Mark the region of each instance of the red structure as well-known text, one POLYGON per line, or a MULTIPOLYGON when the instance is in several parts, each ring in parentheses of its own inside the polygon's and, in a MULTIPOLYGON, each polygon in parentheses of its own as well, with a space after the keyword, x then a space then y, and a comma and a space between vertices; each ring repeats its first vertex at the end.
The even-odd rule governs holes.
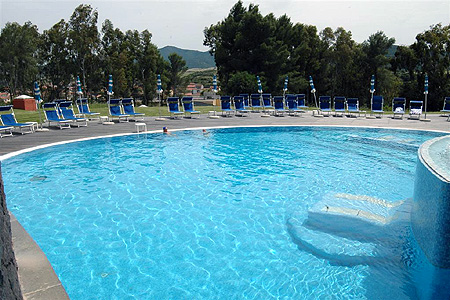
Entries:
POLYGON ((13 108, 16 109, 21 109, 29 111, 35 111, 36 109, 36 103, 34 98, 30 97, 28 97, 20 96, 14 99, 13 100, 13 108))

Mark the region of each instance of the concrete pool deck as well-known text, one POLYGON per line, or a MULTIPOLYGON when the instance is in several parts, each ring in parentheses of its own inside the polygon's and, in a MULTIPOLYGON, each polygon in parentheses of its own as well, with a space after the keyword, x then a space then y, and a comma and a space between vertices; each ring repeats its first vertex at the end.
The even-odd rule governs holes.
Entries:
MULTIPOLYGON (((147 117, 138 123, 145 123, 148 131, 162 131, 162 127, 167 127, 171 130, 186 128, 202 128, 236 126, 337 126, 408 129, 440 131, 450 133, 450 122, 438 114, 428 114, 427 118, 432 122, 424 122, 416 120, 409 120, 406 115, 403 120, 390 118, 393 115, 385 115, 381 118, 369 119, 362 117, 357 118, 337 117, 313 117, 310 111, 300 117, 287 116, 283 117, 261 117, 261 113, 249 113, 247 117, 221 117, 213 120, 206 115, 200 115, 198 119, 169 119, 157 122, 155 117, 147 117)), ((19 269, 19 277, 23 294, 26 299, 68 299, 67 294, 56 276, 51 266, 38 246, 22 227, 13 215, 11 221, 15 254, 19 269)), ((33 147, 85 138, 92 138, 110 135, 136 133, 136 127, 135 122, 123 123, 116 123, 112 125, 99 124, 98 121, 90 121, 88 127, 73 128, 61 130, 55 127, 47 131, 24 135, 16 134, 12 137, 7 137, 0 139, 0 157, 18 151, 33 147)))

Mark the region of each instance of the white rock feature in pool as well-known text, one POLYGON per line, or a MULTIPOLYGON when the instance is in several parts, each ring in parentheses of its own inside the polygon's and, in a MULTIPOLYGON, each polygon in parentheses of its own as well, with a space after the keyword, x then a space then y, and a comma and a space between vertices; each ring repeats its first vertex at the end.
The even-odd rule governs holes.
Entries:
POLYGON ((350 234, 363 235, 367 238, 376 238, 382 235, 384 236, 389 233, 385 230, 390 230, 396 223, 409 220, 411 207, 410 201, 406 201, 388 202, 384 200, 368 196, 360 195, 354 195, 341 193, 327 195, 320 201, 315 204, 308 212, 307 225, 322 230, 345 232, 350 234))
POLYGON ((368 196, 339 193, 325 195, 323 199, 317 202, 308 212, 308 218, 302 222, 295 215, 290 217, 286 223, 288 232, 294 242, 300 250, 306 251, 320 258, 328 260, 332 264, 347 266, 379 264, 386 263, 395 263, 401 259, 401 253, 394 253, 397 248, 391 246, 398 242, 398 232, 407 225, 410 219, 411 201, 398 201, 394 203, 368 196))

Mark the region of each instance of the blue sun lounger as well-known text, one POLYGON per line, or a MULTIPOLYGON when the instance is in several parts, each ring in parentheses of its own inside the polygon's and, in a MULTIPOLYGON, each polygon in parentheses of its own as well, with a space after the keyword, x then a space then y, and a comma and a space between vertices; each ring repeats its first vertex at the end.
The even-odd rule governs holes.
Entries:
POLYGON ((88 99, 86 98, 76 99, 76 104, 79 114, 89 118, 90 117, 94 117, 94 115, 97 119, 99 117, 100 113, 96 112, 91 112, 88 103, 88 99))
POLYGON ((61 117, 66 120, 70 120, 73 121, 72 125, 76 125, 78 127, 82 126, 86 127, 87 125, 87 119, 85 118, 79 118, 75 116, 73 109, 72 102, 70 101, 66 101, 64 102, 60 102, 57 106, 59 110, 60 114, 61 117))
POLYGON ((330 115, 332 111, 331 106, 331 97, 329 96, 319 96, 319 113, 323 113, 321 114, 328 113, 328 115, 330 115))
POLYGON ((449 120, 450 118, 450 97, 446 97, 444 98, 444 102, 443 109, 439 112, 443 113, 443 116, 448 116, 449 120), (448 113, 448 115, 445 115, 445 113, 448 113))
POLYGON ((263 102, 263 112, 266 112, 266 110, 270 110, 274 109, 274 108, 272 104, 272 95, 270 94, 262 94, 263 102))
POLYGON ((231 97, 229 96, 221 96, 220 98, 221 104, 222 117, 223 116, 233 116, 231 115, 235 112, 234 111, 231 107, 231 97))
POLYGON ((241 94, 238 96, 242 96, 244 101, 244 107, 246 110, 249 106, 250 108, 249 101, 249 95, 247 94, 241 94))
POLYGON ((175 119, 179 116, 183 115, 184 113, 184 112, 179 110, 179 98, 177 97, 170 97, 167 99, 167 103, 169 114, 170 114, 170 118, 175 119))
POLYGON ((261 95, 259 94, 251 94, 251 105, 252 111, 258 110, 263 108, 261 101, 261 95))
POLYGON ((61 117, 57 106, 58 104, 54 102, 50 102, 52 103, 44 103, 43 106, 44 114, 48 123, 49 128, 53 122, 54 123, 61 129, 68 128, 72 127, 71 126, 72 120, 67 120, 61 117))
POLYGON ((297 99, 298 108, 302 109, 306 109, 309 107, 307 106, 306 105, 306 99, 305 94, 298 94, 296 95, 297 99))
POLYGON ((344 115, 346 111, 346 97, 340 96, 335 96, 334 99, 334 115, 335 117, 339 115, 337 114, 340 113, 340 116, 344 116, 344 115))
POLYGON ((122 104, 120 99, 111 99, 108 101, 108 105, 109 115, 113 121, 114 118, 117 118, 118 122, 128 122, 129 115, 124 113, 123 110, 122 104))
POLYGON ((143 122, 145 114, 143 113, 139 113, 135 112, 134 104, 134 100, 131 98, 123 98, 121 102, 122 104, 124 114, 126 114, 133 118, 135 121, 140 120, 142 120, 143 122))
POLYGON ((245 116, 250 111, 245 108, 245 103, 244 96, 235 96, 233 97, 235 109, 235 115, 238 116, 245 116))
POLYGON ((274 98, 273 96, 274 106, 274 115, 277 116, 284 116, 284 114, 286 111, 285 107, 284 106, 284 97, 282 96, 275 96, 274 98))
POLYGON ((181 103, 182 101, 185 117, 188 117, 193 118, 192 114, 193 115, 199 115, 201 111, 197 111, 194 109, 194 105, 193 98, 194 97, 186 96, 182 98, 181 103), (189 113, 189 116, 186 114, 189 113))
POLYGON ((423 101, 411 100, 410 101, 409 119, 413 119, 416 118, 419 120, 422 113, 423 107, 423 101))
POLYGON ((2 123, 4 127, 12 127, 16 129, 18 129, 21 134, 28 133, 33 133, 34 131, 34 125, 31 123, 18 123, 15 117, 15 116, 12 104, 7 106, 0 106, 0 115, 1 123, 2 123))
POLYGON ((396 116, 400 116, 400 119, 403 119, 403 116, 405 113, 406 99, 402 97, 395 97, 393 100, 392 105, 393 117, 395 120, 396 116))
POLYGON ((352 117, 354 113, 355 114, 355 118, 357 113, 359 117, 360 116, 359 103, 359 99, 357 98, 348 98, 346 102, 347 104, 347 113, 349 117, 352 117))
POLYGON ((381 118, 384 112, 383 109, 384 104, 384 100, 382 96, 376 96, 374 95, 371 102, 371 115, 379 114, 380 118, 381 118))
POLYGON ((304 112, 304 111, 298 108, 297 97, 298 96, 293 95, 289 95, 286 97, 286 101, 289 115, 293 116, 297 116, 299 112, 300 113, 304 112))

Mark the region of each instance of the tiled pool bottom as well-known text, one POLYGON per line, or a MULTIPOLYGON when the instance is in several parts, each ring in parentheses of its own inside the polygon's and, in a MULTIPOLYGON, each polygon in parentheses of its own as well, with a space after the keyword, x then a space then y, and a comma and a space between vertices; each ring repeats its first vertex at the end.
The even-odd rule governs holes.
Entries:
POLYGON ((132 136, 63 145, 19 156, 3 162, 8 206, 45 252, 72 299, 151 299, 155 298, 268 299, 279 297, 309 299, 325 298, 410 299, 416 296, 409 270, 415 251, 409 245, 410 237, 409 226, 403 226, 393 241, 370 235, 362 236, 324 232, 303 225, 311 208, 326 197, 340 193, 369 196, 392 202, 412 197, 417 148, 424 140, 440 135, 435 133, 337 128, 237 128, 210 131, 207 135, 195 131, 165 135, 132 136), (298 246, 299 233, 304 241, 319 241, 315 247, 331 257, 298 246), (333 260, 333 253, 348 255, 345 259, 333 260), (389 255, 386 260, 379 260, 381 250, 389 255))

